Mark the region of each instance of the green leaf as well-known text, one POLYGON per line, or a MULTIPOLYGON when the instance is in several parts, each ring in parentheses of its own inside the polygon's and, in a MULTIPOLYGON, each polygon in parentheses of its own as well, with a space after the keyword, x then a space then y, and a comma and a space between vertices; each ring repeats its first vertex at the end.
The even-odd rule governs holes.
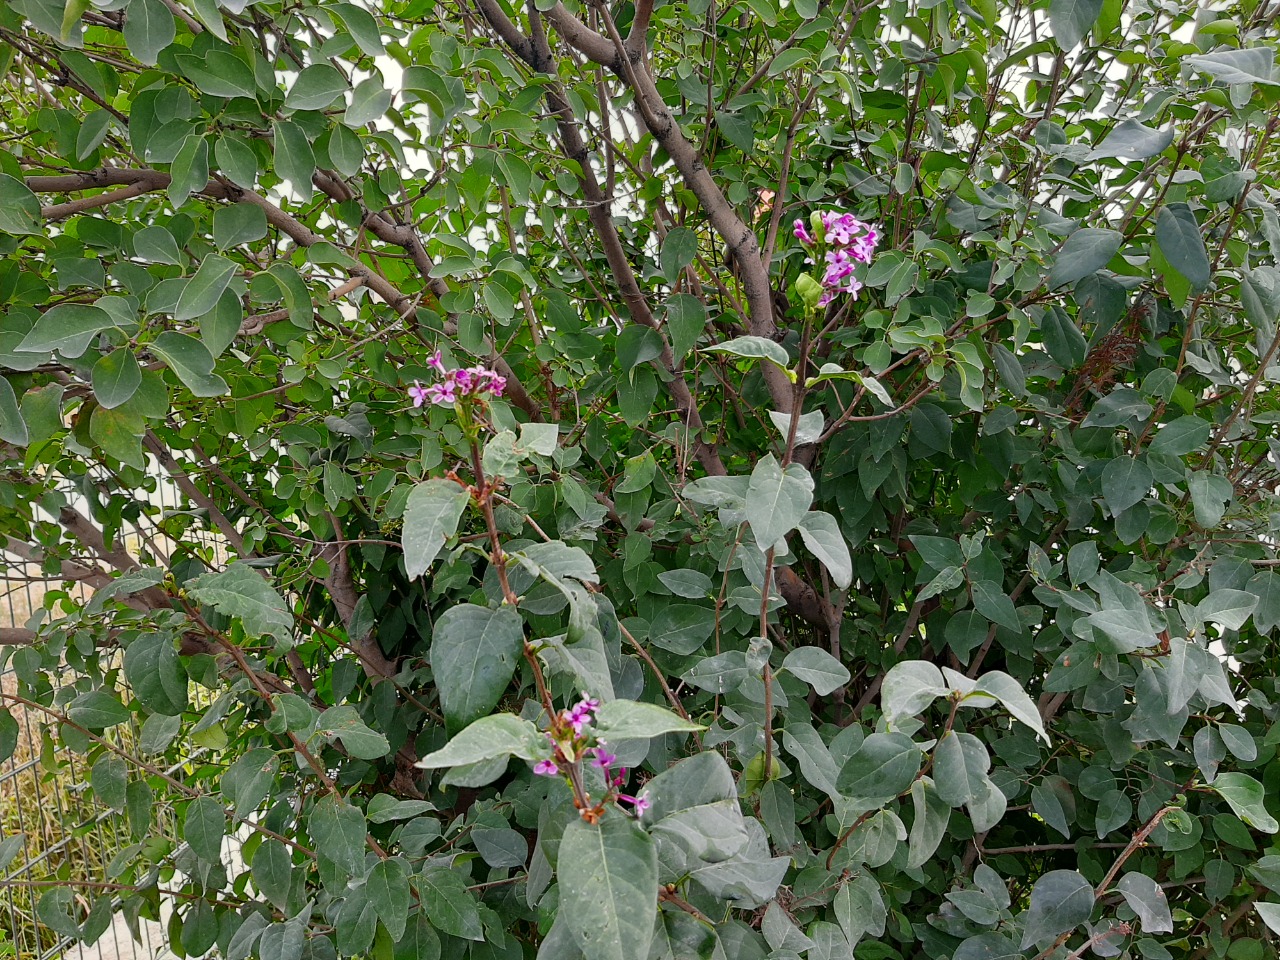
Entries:
POLYGON ((705 727, 682 718, 668 710, 655 704, 625 700, 612 700, 601 705, 596 714, 595 725, 597 736, 611 742, 624 739, 652 738, 668 733, 702 731, 705 727))
POLYGON ((1246 585, 1246 589, 1258 598, 1258 603, 1253 613, 1255 627, 1261 634, 1268 634, 1280 621, 1280 575, 1270 570, 1264 570, 1253 576, 1246 585))
POLYGON ((391 751, 386 735, 375 731, 365 724, 354 707, 349 704, 342 704, 325 709, 316 721, 316 733, 339 740, 347 753, 357 759, 374 760, 383 758, 391 751))
POLYGON ((1048 744, 1049 739, 1039 712, 1031 698, 1021 684, 1008 674, 1000 671, 990 671, 980 676, 972 689, 972 694, 987 695, 999 701, 1013 717, 1028 727, 1048 744))
POLYGON ((326 11, 339 18, 362 52, 369 56, 382 56, 386 53, 382 40, 380 27, 374 16, 365 10, 351 3, 337 3, 325 7, 326 11))
POLYGON ((1095 902, 1093 887, 1078 872, 1070 870, 1053 870, 1039 878, 1032 889, 1029 908, 1025 916, 1021 949, 1040 945, 1072 930, 1089 919, 1095 902))
POLYGON ((223 173, 236 184, 247 189, 253 189, 256 183, 258 171, 258 163, 256 155, 246 140, 237 135, 228 133, 220 136, 216 142, 214 150, 215 161, 223 173))
POLYGON ((688 656, 699 650, 715 631, 716 617, 713 608, 691 604, 674 604, 664 605, 650 625, 649 640, 653 645, 681 656, 688 656))
POLYGON ((431 641, 431 663, 442 711, 451 731, 459 730, 489 713, 501 699, 512 679, 524 644, 523 624, 519 614, 509 606, 492 609, 471 604, 460 604, 447 609, 436 622, 431 641))
POLYGON ((261 843, 253 854, 251 870, 254 883, 260 893, 270 902, 283 912, 286 908, 292 883, 293 870, 290 849, 281 841, 268 837, 261 843))
POLYGON ((130 643, 124 654, 123 667, 125 676, 135 696, 147 709, 156 714, 178 716, 186 709, 188 701, 188 681, 186 672, 170 636, 162 632, 141 634, 130 643))
POLYGON ((410 905, 409 870, 408 864, 400 857, 392 857, 378 862, 369 873, 365 883, 366 894, 371 905, 393 940, 399 940, 403 935, 406 927, 410 905))
POLYGON ((1016 632, 1021 632, 1021 624, 1012 601, 999 585, 991 581, 980 580, 973 583, 971 589, 975 609, 988 620, 1016 632))
POLYGON ((170 203, 176 208, 181 206, 193 193, 197 193, 206 188, 209 180, 208 145, 205 136, 199 133, 192 133, 184 139, 171 165, 171 181, 167 193, 170 203))
POLYGON ((1113 515, 1118 514, 1146 498, 1153 484, 1153 478, 1151 470, 1144 460, 1126 456, 1122 456, 1109 461, 1103 470, 1101 480, 1102 495, 1113 515))
POLYGON ((467 765, 503 756, 512 755, 525 760, 535 760, 539 746, 539 736, 536 727, 528 721, 511 714, 497 714, 479 719, 450 740, 446 746, 422 758, 415 766, 426 769, 467 765))
POLYGON ((101 804, 123 813, 125 797, 129 786, 129 765, 119 756, 112 754, 105 754, 96 760, 90 773, 90 781, 93 787, 93 794, 101 804))
POLYGON ((126 8, 123 35, 130 53, 144 65, 152 66, 157 63, 159 52, 172 43, 176 35, 175 18, 167 6, 159 0, 131 0, 126 8))
POLYGON ((391 105, 392 95, 383 85, 380 77, 374 76, 364 80, 355 87, 350 104, 344 113, 342 121, 347 127, 358 128, 384 116, 391 105))
POLYGON ((1262 901, 1258 901, 1254 903, 1254 907, 1258 914, 1263 920, 1267 927, 1274 933, 1280 933, 1280 904, 1262 901))
POLYGON ((1164 151, 1172 142, 1174 135, 1173 127, 1160 130, 1147 127, 1140 122, 1130 118, 1119 123, 1109 131, 1101 143, 1087 154, 1086 159, 1115 158, 1132 161, 1148 159, 1164 151))
POLYGON ((913 781, 911 788, 914 817, 909 836, 908 867, 915 868, 921 866, 932 858, 946 833, 950 820, 951 806, 938 795, 935 783, 932 778, 925 776, 913 781))
POLYGON ((307 822, 307 829, 320 856, 348 875, 363 876, 366 845, 367 827, 364 816, 357 807, 331 796, 325 796, 316 802, 307 822))
POLYGON ((1129 907, 1137 914, 1145 933, 1172 933, 1174 929, 1172 917, 1166 894, 1161 886, 1152 877, 1137 871, 1127 872, 1116 884, 1115 888, 1124 898, 1129 907))
POLYGON ((873 733, 866 738, 840 771, 837 786, 841 794, 854 800, 864 807, 873 807, 894 798, 909 789, 920 769, 921 755, 919 748, 910 738, 898 733, 873 733))
POLYGON ((1210 264, 1201 233, 1200 225, 1191 209, 1186 203, 1167 203, 1158 214, 1155 232, 1156 240, 1165 259, 1196 289, 1201 289, 1208 284, 1210 277, 1210 264))
POLYGON ((41 235, 41 207, 38 199, 25 183, 7 174, 0 173, 0 232, 14 236, 41 235))
POLYGON ((432 479, 416 485, 410 493, 406 505, 401 537, 407 577, 414 579, 426 573, 448 539, 455 534, 463 512, 470 499, 467 489, 452 481, 432 479))
POLYGON ((137 232, 132 239, 136 257, 152 262, 179 265, 183 263, 182 255, 170 230, 160 226, 148 226, 137 232))
POLYGON ((1149 447, 1151 452, 1170 456, 1184 456, 1202 447, 1209 439, 1211 427, 1208 422, 1194 415, 1187 415, 1174 420, 1164 425, 1155 435, 1149 447))
POLYGON ((674 294, 667 299, 665 327, 675 359, 680 360, 691 351, 704 331, 707 320, 706 306, 698 298, 685 294, 674 294))
POLYGON ((293 617, 288 605, 260 572, 242 561, 234 561, 223 572, 205 574, 192 581, 187 588, 188 594, 199 602, 209 604, 225 615, 239 618, 248 634, 255 636, 273 636, 282 648, 293 644, 293 617))
MULTIPOLYGON (((19 732, 19 726, 8 707, 0 707, 0 764, 8 761, 13 755, 16 749, 19 732)), ((5 864, 0 864, 2 870, 5 864)))
POLYGON ((337 171, 349 177, 359 172, 364 158, 364 145, 360 137, 345 126, 335 126, 331 131, 328 143, 328 155, 331 163, 337 171))
POLYGON ((801 523, 813 500, 813 479, 800 464, 791 463, 784 470, 771 453, 758 461, 752 473, 746 496, 746 516, 760 550, 764 552, 772 548, 784 546, 785 537, 801 523))
POLYGON ((1196 612, 1199 618, 1207 622, 1216 623, 1229 630, 1240 630, 1258 603, 1258 597, 1249 592, 1227 588, 1220 588, 1211 591, 1209 595, 1196 606, 1196 612))
POLYGON ((746 336, 733 339, 721 344, 705 348, 705 352, 716 353, 724 353, 753 360, 764 359, 789 372, 789 358, 785 349, 780 345, 766 338, 755 336, 746 336))
POLYGON ((191 391, 195 397, 211 397, 225 395, 230 391, 225 380, 213 372, 215 363, 207 347, 199 339, 171 331, 164 331, 149 346, 150 351, 166 364, 191 391))
POLYGON ((68 887, 56 887, 45 892, 41 895, 35 911, 36 915, 43 927, 62 937, 77 939, 80 933, 79 924, 70 916, 70 911, 75 910, 73 890, 68 887))
POLYGON ((96 335, 115 326, 115 322, 109 313, 100 307, 74 303, 60 303, 45 311, 15 349, 20 352, 45 353, 56 350, 69 359, 81 357, 96 335))
POLYGON ((200 339, 215 361, 235 341, 244 320, 244 311, 240 299, 229 289, 223 293, 214 309, 199 319, 200 339))
POLYGON ((21 411, 16 394, 8 379, 0 376, 0 440, 20 446, 26 446, 29 441, 29 432, 21 411))
POLYGON ((800 646, 790 651, 784 659, 781 667, 811 686, 819 696, 828 696, 849 682, 851 678, 849 670, 838 660, 828 652, 818 647, 810 646, 800 646))
POLYGON ((141 469, 145 468, 145 460, 142 453, 141 439, 146 431, 145 422, 140 414, 127 405, 116 409, 98 408, 93 410, 90 422, 90 439, 108 454, 123 462, 141 469))
POLYGON ((1265 792, 1261 783, 1246 774, 1235 772, 1228 772, 1219 774, 1209 786, 1225 800, 1239 819, 1252 828, 1268 834, 1280 833, 1280 825, 1264 806, 1265 792))
MULTIPOLYGON (((27 839, 25 833, 17 832, 0 841, 0 870, 5 870, 17 855, 23 849, 27 839)), ((8 714, 4 709, 0 709, 0 729, 3 725, 2 720, 8 714)), ((5 754, 0 748, 0 758, 5 754)), ((0 747, 3 747, 3 740, 0 740, 0 747)))
POLYGON ((1087 344, 1078 327, 1062 308, 1053 304, 1045 312, 1041 321, 1041 334, 1046 349, 1054 361, 1066 370, 1073 370, 1084 362, 1087 351, 1087 344))
POLYGON ((226 823, 226 814, 221 804, 210 796, 201 796, 192 800, 187 807, 183 837, 194 853, 203 860, 214 863, 220 862, 226 823))
POLYGON ((263 239, 267 234, 267 222, 264 210, 256 204, 243 201, 217 208, 214 213, 213 224, 213 235, 215 244, 219 250, 224 251, 233 246, 250 243, 263 239))
POLYGON ((431 923, 420 910, 412 918, 403 937, 396 944, 392 960, 439 960, 441 950, 439 937, 431 923))
POLYGON ((234 262, 216 254, 209 254, 203 260, 195 275, 186 282, 179 297, 173 318, 180 323, 192 320, 212 311, 238 269, 234 262))
POLYGON ((918 716, 938 697, 948 694, 942 672, 932 662, 920 660, 905 660, 893 665, 884 676, 881 686, 881 699, 882 711, 887 723, 894 725, 903 719, 918 716))
POLYGON ((658 574, 659 581, 676 596, 689 599, 705 599, 711 594, 713 584, 710 578, 703 571, 687 568, 664 571, 658 574))
POLYGON ((417 885, 421 899, 423 911, 430 917, 433 925, 443 933, 468 940, 483 941, 485 937, 476 901, 466 888, 465 882, 457 871, 447 867, 426 867, 417 878, 417 885))
POLYGON ((684 227, 671 228, 662 242, 660 257, 662 274, 667 281, 674 284, 682 270, 693 262, 697 252, 697 237, 693 231, 684 227))
POLYGON ((210 49, 203 57, 185 53, 177 53, 174 59, 182 71, 203 93, 220 98, 253 97, 257 89, 253 72, 244 60, 227 50, 210 49))
POLYGON ((1097 21, 1102 11, 1103 0, 1051 0, 1049 7, 1050 29, 1060 48, 1068 53, 1078 45, 1097 21))
POLYGON ((87 692, 74 698, 66 708, 67 714, 72 721, 90 730, 102 730, 129 721, 132 716, 130 712, 113 693, 100 689, 87 692))
MULTIPOLYGON (((1057 253, 1047 279, 1047 286, 1051 289, 1080 280, 1104 268, 1118 251, 1123 241, 1123 235, 1116 231, 1102 228, 1082 228, 1073 232, 1057 253)), ((1091 0, 1060 0, 1074 6, 1091 0)))
POLYGON ((1261 45, 1249 48, 1218 51, 1210 53, 1183 57, 1181 62, 1195 70, 1208 74, 1216 80, 1229 84, 1246 84, 1259 83, 1276 86, 1275 73, 1275 51, 1273 47, 1261 45))
POLYGON ((310 142, 302 127, 292 121, 278 121, 273 124, 275 148, 275 170, 278 176, 289 182, 292 188, 304 202, 309 201, 314 193, 312 180, 316 169, 315 156, 310 142))
POLYGON ((934 762, 933 771, 936 791, 940 799, 951 807, 958 807, 971 802, 983 794, 990 765, 990 758, 984 745, 970 734, 951 731, 939 740, 934 750, 934 762))
POLYGON ((305 68, 300 72, 285 98, 284 107, 294 110, 321 110, 329 106, 348 89, 349 83, 335 67, 327 63, 315 63, 305 68))
POLYGON ((653 840, 630 819, 615 814, 594 825, 577 818, 565 829, 559 855, 560 913, 587 960, 647 960, 657 911, 658 862, 653 840))
MULTIPOLYGON (((811 444, 818 440, 822 432, 825 420, 824 414, 820 411, 801 414, 796 431, 795 441, 797 445, 811 444)), ((790 435, 790 426, 791 418, 790 414, 777 411, 769 411, 769 416, 784 443, 790 435)))
POLYGON ((131 399, 141 385, 142 379, 141 369, 131 351, 126 348, 118 348, 109 354, 105 354, 94 364, 91 376, 95 397, 102 406, 109 409, 119 406, 131 399))

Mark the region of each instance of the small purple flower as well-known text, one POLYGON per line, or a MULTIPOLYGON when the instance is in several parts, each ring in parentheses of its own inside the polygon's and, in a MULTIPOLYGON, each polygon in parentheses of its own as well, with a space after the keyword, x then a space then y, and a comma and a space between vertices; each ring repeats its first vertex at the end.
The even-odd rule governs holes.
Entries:
POLYGON ((442 357, 442 351, 436 350, 433 356, 426 361, 426 365, 436 370, 441 375, 445 375, 447 372, 443 364, 442 357))
POLYGON ((420 408, 430 397, 430 388, 425 388, 421 386, 419 382, 415 380, 414 385, 408 389, 408 395, 413 401, 414 408, 420 408))
POLYGON ((635 796, 631 796, 619 794, 617 797, 618 800, 627 802, 633 805, 634 811, 638 816, 652 807, 647 791, 635 796))
POLYGON ((807 223, 802 219, 796 219, 794 222, 794 231, 795 235, 804 246, 812 246, 814 242, 812 235, 809 233, 807 223))
POLYGON ((453 405, 457 399, 454 381, 447 380, 442 383, 432 385, 426 388, 427 397, 434 405, 453 405))
POLYGON ((543 776, 555 776, 559 774, 559 769, 556 763, 551 760, 542 760, 535 764, 534 769, 535 774, 543 776))
POLYGON ((568 711, 566 717, 567 721, 576 734, 581 734, 584 726, 592 721, 595 711, 600 707, 600 701, 592 698, 583 698, 568 711))
POLYGON ((592 765, 607 772, 611 766, 617 763, 617 756, 610 753, 605 749, 601 747, 597 747, 593 749, 594 757, 592 765))

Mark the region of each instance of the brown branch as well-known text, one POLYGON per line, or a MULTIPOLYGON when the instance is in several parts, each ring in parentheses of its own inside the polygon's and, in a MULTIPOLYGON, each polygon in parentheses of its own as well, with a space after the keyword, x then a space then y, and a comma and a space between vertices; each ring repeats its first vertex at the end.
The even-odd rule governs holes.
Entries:
MULTIPOLYGON (((665 334, 659 327, 624 249, 612 216, 612 197, 607 196, 598 182, 572 108, 560 84, 553 80, 545 86, 544 95, 549 108, 555 117, 561 143, 566 157, 577 165, 589 220, 600 241, 624 304, 633 322, 657 330, 662 338, 662 351, 656 362, 672 377, 667 387, 680 418, 694 438, 694 454, 708 474, 725 475, 727 471, 715 447, 701 437, 703 422, 687 383, 677 372, 678 364, 665 334)), ((481 11, 494 30, 514 53, 536 72, 555 78, 557 69, 536 9, 530 4, 531 37, 524 37, 494 0, 477 0, 481 11)))
POLYGON ((28 629, 15 627, 0 628, 0 646, 22 646, 34 644, 38 638, 36 632, 28 629))
MULTIPOLYGON (((594 32, 558 3, 544 15, 572 46, 590 59, 611 69, 632 89, 639 112, 648 130, 672 160, 686 185, 698 200, 713 227, 725 243, 747 301, 749 333, 773 339, 777 330, 768 266, 762 261, 760 246, 753 230, 734 210, 694 146, 684 135, 662 98, 652 77, 643 64, 633 64, 620 39, 611 39, 594 32)), ((770 364, 761 364, 761 370, 777 409, 789 409, 791 386, 784 372, 770 364)), ((604 8, 600 11, 609 25, 613 22, 604 8)))

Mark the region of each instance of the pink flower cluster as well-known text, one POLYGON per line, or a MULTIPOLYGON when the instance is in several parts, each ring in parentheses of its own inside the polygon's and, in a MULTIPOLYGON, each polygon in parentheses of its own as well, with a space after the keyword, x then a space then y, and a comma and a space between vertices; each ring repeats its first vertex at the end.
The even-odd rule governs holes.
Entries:
MULTIPOLYGON (((794 221, 795 236, 808 248, 825 247, 825 270, 821 281, 824 291, 817 305, 825 306, 839 293, 847 293, 855 299, 864 285, 854 277, 856 265, 870 263, 881 238, 875 226, 858 219, 851 214, 826 211, 818 214, 808 223, 801 218, 794 221), (810 232, 811 226, 818 235, 810 232)), ((811 256, 806 262, 815 262, 811 256)))
MULTIPOLYGON (((605 741, 598 741, 597 746, 591 751, 594 756, 592 765, 602 771, 607 787, 615 790, 625 784, 628 771, 623 766, 615 772, 610 769, 617 763, 617 757, 607 751, 605 741)), ((641 792, 638 796, 633 796, 617 793, 615 799, 632 804, 636 815, 641 814, 650 808, 651 803, 646 792, 641 792)))
POLYGON ((543 776, 558 776, 571 762, 566 753, 575 759, 591 754, 592 766, 602 771, 606 788, 615 800, 631 804, 636 814, 641 814, 651 806, 646 792, 633 797, 617 792, 625 784, 628 774, 627 768, 616 767, 618 757, 608 751, 606 742, 596 738, 590 727, 600 706, 599 699, 584 697, 571 708, 560 713, 559 720, 563 727, 572 730, 572 743, 560 744, 551 731, 546 734, 554 755, 535 762, 533 769, 535 774, 543 776))
POLYGON ((501 397, 506 387, 506 378, 482 366, 445 370, 441 351, 437 350, 426 363, 442 376, 441 382, 424 387, 417 381, 407 390, 415 408, 429 402, 436 405, 451 406, 461 398, 480 396, 486 394, 495 397, 501 397))

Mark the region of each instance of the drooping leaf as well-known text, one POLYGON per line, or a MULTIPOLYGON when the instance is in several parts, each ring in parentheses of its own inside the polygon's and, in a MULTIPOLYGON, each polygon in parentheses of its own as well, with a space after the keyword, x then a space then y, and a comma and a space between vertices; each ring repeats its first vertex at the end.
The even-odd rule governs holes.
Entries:
POLYGON ((559 871, 562 916, 587 960, 647 960, 657 911, 658 876, 657 856, 651 837, 630 820, 615 814, 594 825, 576 818, 566 829, 560 846, 559 871))
POLYGON ((1036 881, 1031 891, 1030 904, 1025 916, 1021 945, 1022 949, 1043 944, 1087 921, 1092 913, 1095 900, 1093 887, 1077 871, 1060 869, 1047 872, 1036 881))
POLYGON ((505 606, 495 609, 469 604, 460 604, 445 611, 437 621, 432 636, 431 661, 442 709, 451 730, 459 730, 484 716, 499 702, 515 671, 524 641, 523 623, 516 610, 505 606))
POLYGON ((293 643, 293 615, 284 600, 258 571, 242 561, 235 561, 222 572, 206 574, 198 578, 189 585, 188 592, 194 599, 211 605, 226 615, 240 618, 247 633, 258 636, 271 635, 282 647, 293 643))

